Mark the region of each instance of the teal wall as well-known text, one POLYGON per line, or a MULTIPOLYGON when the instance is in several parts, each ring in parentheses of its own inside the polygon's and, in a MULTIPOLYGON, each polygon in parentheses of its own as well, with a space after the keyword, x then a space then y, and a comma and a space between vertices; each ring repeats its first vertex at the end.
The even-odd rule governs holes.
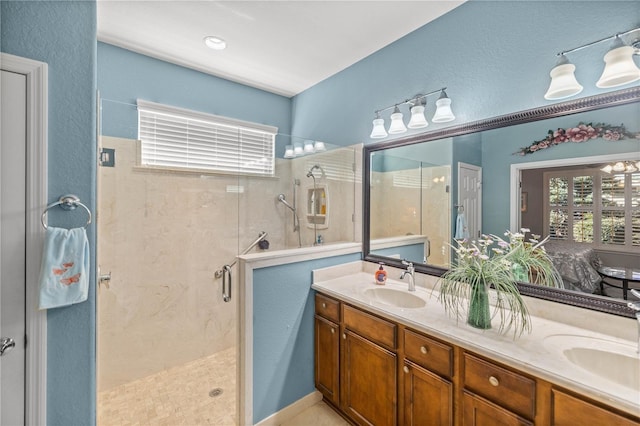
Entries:
POLYGON ((256 423, 314 391, 314 292, 310 287, 312 283, 312 270, 360 260, 360 253, 346 255, 257 269, 253 272, 253 292, 254 304, 253 327, 254 331, 253 348, 254 355, 253 362, 254 385, 253 389, 254 411, 253 421, 256 423))
MULTIPOLYGON (((304 133, 311 138, 339 144, 371 143, 370 134, 374 111, 415 95, 446 86, 457 119, 449 123, 431 123, 428 128, 411 131, 395 137, 400 137, 550 104, 543 97, 549 85, 549 72, 556 63, 556 53, 636 27, 640 21, 640 1, 478 1, 472 0, 337 74, 312 87, 294 98, 292 134, 304 133)), ((608 49, 608 43, 602 43, 569 55, 569 59, 577 66, 576 75, 585 88, 579 96, 588 96, 606 92, 595 87, 603 66, 602 58, 608 49)), ((434 115, 437 96, 429 96, 426 112, 428 120, 434 115)), ((382 114, 388 126, 391 110, 382 114)), ((409 117, 405 108, 405 123, 409 117)))
MULTIPOLYGON (((101 135, 137 139, 137 117, 136 100, 140 99, 222 116, 278 127, 280 133, 289 134, 291 127, 291 102, 289 98, 263 91, 139 54, 111 45, 100 42, 98 46, 98 87, 101 99, 101 135)), ((280 143, 275 153, 281 157, 284 153, 284 143, 280 143)))
MULTIPOLYGON (((95 150, 96 28, 96 4, 92 1, 4 1, 0 2, 1 18, 1 51, 48 63, 49 81, 48 175, 49 183, 49 201, 56 201, 61 195, 71 193, 78 195, 83 203, 95 212, 95 172, 96 154, 95 150)), ((47 371, 47 425, 92 425, 95 421, 95 281, 91 279, 88 301, 72 306, 48 310, 47 318, 48 340, 47 371)), ((52 212, 48 222, 57 226, 72 227, 78 226, 76 216, 52 212)), ((88 230, 91 247, 91 269, 95 272, 95 230, 92 225, 88 230)))

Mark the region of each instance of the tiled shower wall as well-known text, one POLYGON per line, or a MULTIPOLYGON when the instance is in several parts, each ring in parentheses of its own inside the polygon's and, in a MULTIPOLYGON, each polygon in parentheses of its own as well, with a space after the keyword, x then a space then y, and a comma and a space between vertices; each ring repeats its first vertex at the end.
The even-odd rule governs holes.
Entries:
MULTIPOLYGON (((216 270, 233 261, 236 255, 253 242, 261 231, 266 231, 271 250, 297 247, 297 237, 292 231, 293 222, 290 210, 277 201, 277 195, 283 192, 292 203, 292 184, 296 175, 299 182, 298 205, 302 211, 304 190, 312 180, 306 177, 308 161, 332 170, 331 162, 336 158, 359 159, 352 148, 343 148, 314 156, 293 160, 276 160, 276 177, 247 177, 147 170, 136 167, 136 140, 102 137, 102 146, 116 149, 115 168, 101 167, 99 171, 98 218, 98 261, 102 274, 111 272, 111 283, 99 287, 98 304, 98 390, 103 391, 139 378, 207 356, 236 344, 236 304, 222 301, 222 280, 214 278, 216 270)), ((321 231, 326 242, 354 241, 360 225, 352 222, 352 215, 361 187, 352 179, 328 179, 332 215, 329 229, 321 231)), ((313 243, 313 229, 306 226, 303 211, 301 213, 303 246, 313 243)), ((234 295, 238 290, 238 272, 233 267, 234 295)))

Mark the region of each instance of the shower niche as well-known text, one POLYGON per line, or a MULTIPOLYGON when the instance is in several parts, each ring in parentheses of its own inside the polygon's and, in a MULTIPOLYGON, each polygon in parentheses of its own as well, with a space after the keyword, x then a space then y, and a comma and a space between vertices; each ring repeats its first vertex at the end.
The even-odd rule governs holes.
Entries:
POLYGON ((306 216, 307 220, 307 227, 311 228, 322 229, 328 228, 329 216, 329 194, 327 185, 322 184, 307 188, 307 212, 306 216))

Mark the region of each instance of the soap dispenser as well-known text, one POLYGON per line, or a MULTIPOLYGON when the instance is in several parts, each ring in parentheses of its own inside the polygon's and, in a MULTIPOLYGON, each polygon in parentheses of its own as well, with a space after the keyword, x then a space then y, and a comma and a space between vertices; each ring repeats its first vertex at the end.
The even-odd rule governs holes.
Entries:
POLYGON ((379 268, 375 273, 375 283, 378 285, 385 285, 387 278, 387 272, 384 270, 383 265, 384 265, 381 261, 380 264, 379 268))

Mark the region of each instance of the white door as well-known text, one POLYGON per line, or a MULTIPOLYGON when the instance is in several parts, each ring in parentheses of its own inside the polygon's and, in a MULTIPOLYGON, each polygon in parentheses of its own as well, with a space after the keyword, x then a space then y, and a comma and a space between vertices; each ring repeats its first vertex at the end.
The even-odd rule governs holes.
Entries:
POLYGON ((0 198, 1 218, 0 236, 1 240, 0 249, 1 264, 0 270, 0 349, 3 353, 0 357, 0 425, 22 425, 25 421, 25 346, 26 232, 26 95, 26 75, 3 71, 1 81, 1 148, 0 152, 1 166, 0 180, 1 194, 0 198))
POLYGON ((458 205, 462 207, 461 212, 464 213, 467 223, 469 238, 476 239, 480 236, 482 219, 482 168, 477 166, 460 162, 458 172, 458 205))

